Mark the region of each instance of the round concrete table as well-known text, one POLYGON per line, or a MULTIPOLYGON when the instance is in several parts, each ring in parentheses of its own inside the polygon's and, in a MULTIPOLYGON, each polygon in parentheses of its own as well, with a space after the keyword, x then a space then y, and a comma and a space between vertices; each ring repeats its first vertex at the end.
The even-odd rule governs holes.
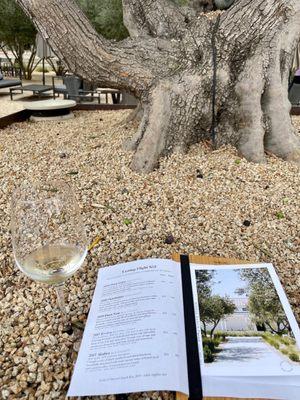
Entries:
POLYGON ((59 120, 66 120, 74 117, 73 113, 71 112, 71 108, 76 107, 76 102, 73 100, 67 100, 59 99, 55 100, 51 99, 52 100, 47 100, 31 102, 24 104, 25 109, 32 111, 32 114, 30 118, 31 121, 59 120))

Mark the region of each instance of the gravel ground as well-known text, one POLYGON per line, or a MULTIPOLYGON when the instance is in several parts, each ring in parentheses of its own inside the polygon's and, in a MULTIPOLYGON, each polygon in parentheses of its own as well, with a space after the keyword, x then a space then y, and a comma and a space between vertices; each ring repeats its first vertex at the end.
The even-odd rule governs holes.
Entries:
MULTIPOLYGON (((162 161, 160 169, 150 174, 141 176, 129 170, 131 154, 122 150, 122 141, 133 133, 132 128, 120 125, 129 112, 88 112, 76 113, 76 119, 65 122, 19 123, 1 131, 0 192, 1 235, 0 240, 0 297, 1 301, 0 356, 0 397, 4 399, 24 398, 29 399, 64 399, 76 356, 81 333, 68 334, 63 332, 59 313, 56 308, 54 289, 33 282, 17 271, 13 261, 9 228, 10 217, 9 202, 14 187, 21 183, 24 178, 33 177, 44 179, 63 177, 74 185, 86 224, 89 241, 99 242, 89 253, 83 268, 67 283, 69 313, 72 319, 85 322, 95 284, 97 269, 102 266, 147 257, 169 257, 174 252, 182 252, 249 259, 274 263, 300 322, 300 284, 300 226, 299 193, 300 177, 299 167, 268 156, 267 164, 257 165, 241 160, 233 148, 225 147, 213 152, 203 144, 193 146, 188 155, 175 155, 162 161)), ((151 397, 155 399, 171 399, 172 393, 132 394, 134 399, 151 397)), ((300 129, 300 119, 294 119, 295 123, 300 129)))

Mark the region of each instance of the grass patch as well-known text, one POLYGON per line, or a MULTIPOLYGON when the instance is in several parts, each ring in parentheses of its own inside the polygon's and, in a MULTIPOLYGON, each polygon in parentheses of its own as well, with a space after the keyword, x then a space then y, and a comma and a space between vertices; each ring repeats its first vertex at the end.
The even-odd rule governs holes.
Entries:
POLYGON ((261 337, 264 333, 265 332, 251 331, 216 331, 215 335, 213 336, 224 336, 225 334, 225 337, 231 336, 232 337, 261 337))
MULTIPOLYGON (((43 72, 43 67, 39 65, 39 67, 38 65, 35 69, 35 72, 43 72)), ((45 73, 51 72, 50 71, 52 70, 48 67, 46 65, 44 69, 45 73)))
POLYGON ((262 336, 265 341, 285 355, 292 361, 296 362, 300 362, 300 352, 296 345, 296 341, 292 338, 287 336, 282 336, 274 334, 269 333, 271 332, 267 332, 262 335, 262 336))

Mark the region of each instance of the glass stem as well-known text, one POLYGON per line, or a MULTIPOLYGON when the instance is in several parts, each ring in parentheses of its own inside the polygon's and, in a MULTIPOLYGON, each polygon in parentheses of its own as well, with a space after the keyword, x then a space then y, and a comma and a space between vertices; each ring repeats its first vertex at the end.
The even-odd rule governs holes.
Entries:
POLYGON ((64 284, 59 284, 61 285, 56 285, 55 287, 57 298, 58 305, 60 310, 61 310, 64 320, 65 323, 67 323, 67 314, 65 302, 64 288, 64 284))

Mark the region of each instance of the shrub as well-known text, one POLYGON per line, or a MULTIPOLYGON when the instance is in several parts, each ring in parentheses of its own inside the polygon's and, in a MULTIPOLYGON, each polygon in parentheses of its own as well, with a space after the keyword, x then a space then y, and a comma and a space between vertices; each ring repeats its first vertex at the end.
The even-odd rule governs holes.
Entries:
POLYGON ((259 337, 263 336, 263 332, 253 331, 228 331, 224 332, 224 334, 227 338, 229 336, 236 337, 259 337))
POLYGON ((207 363, 213 362, 214 358, 214 357, 211 351, 208 346, 205 345, 203 348, 204 361, 207 363))
POLYGON ((289 355, 289 350, 286 348, 285 348, 281 350, 282 354, 287 355, 289 355))
MULTIPOLYGON (((43 68, 42 66, 38 66, 35 68, 35 72, 43 72, 43 68)), ((50 68, 49 68, 45 66, 44 71, 46 72, 44 73, 50 72, 50 68)))
POLYGON ((300 357, 299 354, 296 353, 296 352, 292 352, 288 354, 288 355, 290 359, 291 360, 297 362, 299 362, 300 361, 300 357))
POLYGON ((226 334, 221 332, 218 332, 214 334, 214 338, 219 339, 224 342, 225 340, 226 342, 226 334))
POLYGON ((203 337, 202 340, 203 344, 203 348, 207 347, 211 352, 212 354, 215 350, 215 344, 213 340, 209 338, 205 337, 203 337))
POLYGON ((280 339, 283 344, 287 345, 291 345, 295 344, 295 342, 292 338, 285 336, 283 337, 280 338, 280 339))
POLYGON ((294 346, 295 342, 296 341, 292 338, 285 336, 281 336, 267 332, 262 335, 264 340, 272 346, 277 349, 283 354, 287 356, 293 361, 300 362, 300 355, 296 350, 294 346))

